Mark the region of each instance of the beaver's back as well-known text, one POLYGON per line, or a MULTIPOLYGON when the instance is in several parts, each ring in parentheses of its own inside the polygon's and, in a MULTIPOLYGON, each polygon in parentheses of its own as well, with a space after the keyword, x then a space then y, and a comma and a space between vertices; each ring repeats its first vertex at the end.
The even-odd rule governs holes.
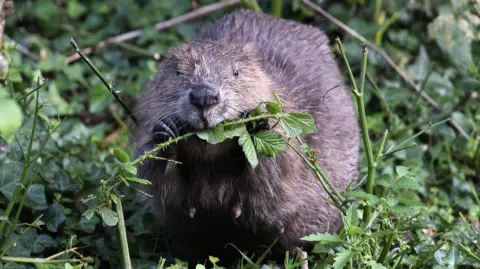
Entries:
POLYGON ((329 46, 328 37, 321 31, 314 27, 243 9, 240 9, 205 27, 198 32, 197 39, 207 39, 221 42, 244 43, 250 43, 254 45, 257 55, 260 60, 265 71, 279 88, 275 89, 283 99, 293 103, 296 109, 310 113, 314 118, 319 132, 307 138, 307 142, 316 149, 319 156, 319 163, 330 176, 335 185, 343 189, 351 179, 356 179, 358 161, 359 157, 359 129, 352 102, 329 46))

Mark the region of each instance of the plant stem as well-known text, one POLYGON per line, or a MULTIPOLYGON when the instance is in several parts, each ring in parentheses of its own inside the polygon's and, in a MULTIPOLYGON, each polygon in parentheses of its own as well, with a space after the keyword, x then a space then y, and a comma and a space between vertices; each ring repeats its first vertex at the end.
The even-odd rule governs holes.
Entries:
MULTIPOLYGON (((349 76, 354 88, 352 91, 356 97, 360 120, 360 127, 361 127, 364 144, 365 151, 366 151, 368 167, 367 178, 367 193, 373 193, 376 163, 374 159, 373 152, 370 139, 368 132, 368 127, 363 96, 364 86, 366 71, 368 51, 364 44, 363 49, 362 56, 362 62, 360 82, 360 89, 358 90, 357 86, 346 55, 344 48, 339 38, 337 36, 336 40, 348 71, 349 76)), ((372 207, 366 206, 363 217, 363 221, 367 223, 371 217, 372 211, 372 207)))
MULTIPOLYGON (((12 229, 10 229, 8 233, 0 247, 0 250, 3 250, 1 254, 0 253, 0 257, 4 256, 15 243, 15 242, 22 237, 24 233, 23 233, 15 238, 14 242, 8 246, 5 245, 10 241, 10 238, 15 230, 16 223, 17 223, 25 201, 30 187, 33 182, 33 180, 31 180, 28 184, 28 186, 26 187, 19 205, 16 215, 12 224, 12 229)), ((27 230, 31 227, 29 227, 25 229, 27 230)))
MULTIPOLYGON (((32 130, 26 157, 21 176, 12 198, 9 203, 5 212, 5 219, 1 222, 0 227, 0 236, 1 236, 9 217, 15 203, 17 199, 17 197, 20 193, 25 183, 30 165, 30 161, 32 150, 38 116, 39 106, 39 89, 38 87, 36 98, 36 105, 34 117, 32 130)), ((2 245, 2 250, 4 244, 9 241, 9 237, 10 237, 12 233, 8 233, 10 234, 4 239, 4 243, 2 245)), ((12 230, 14 230, 16 225, 17 218, 16 217, 12 225, 12 230)))
POLYGON ((106 79, 95 66, 80 50, 73 38, 72 37, 70 42, 74 49, 93 71, 100 79, 106 87, 107 89, 114 97, 116 99, 131 118, 134 123, 138 125, 137 119, 136 118, 131 112, 121 99, 118 94, 114 91, 113 87, 110 85, 106 79))
POLYGON ((384 150, 384 145, 385 145, 388 134, 388 130, 387 128, 384 132, 384 134, 379 148, 375 157, 375 162, 379 160, 378 159, 382 156, 383 148, 384 150))
POLYGON ((242 0, 242 2, 248 6, 248 7, 256 12, 262 12, 262 10, 259 5, 257 1, 258 0, 242 0))
MULTIPOLYGON (((34 258, 14 257, 2 257, 1 260, 5 261, 9 261, 13 262, 22 263, 42 264, 49 264, 68 263, 78 263, 84 261, 81 259, 72 259, 52 260, 47 260, 38 258, 34 258)), ((93 258, 92 261, 93 263, 93 258)))
POLYGON ((124 265, 124 269, 132 269, 129 252, 127 236, 126 231, 125 221, 124 218, 122 205, 120 196, 117 196, 118 198, 116 206, 116 210, 119 218, 119 220, 117 225, 119 230, 121 243, 122 253, 124 265))
POLYGON ((282 16, 283 6, 283 0, 272 0, 272 6, 271 13, 273 16, 280 17, 282 16))
MULTIPOLYGON (((394 237, 395 239, 395 234, 391 234, 388 239, 386 243, 384 245, 380 255, 377 261, 378 263, 383 264, 393 243, 394 237)), ((393 230, 395 230, 400 222, 397 221, 394 226, 393 230)))

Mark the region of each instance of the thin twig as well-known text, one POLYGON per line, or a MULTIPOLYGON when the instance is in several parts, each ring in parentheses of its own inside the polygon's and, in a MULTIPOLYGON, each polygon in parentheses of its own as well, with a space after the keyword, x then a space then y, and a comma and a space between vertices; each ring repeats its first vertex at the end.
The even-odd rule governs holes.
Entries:
POLYGON ((20 44, 11 39, 10 37, 4 34, 3 37, 5 40, 10 42, 13 41, 15 42, 15 46, 16 50, 30 58, 31 58, 34 60, 40 60, 40 57, 36 55, 31 52, 26 48, 20 44))
MULTIPOLYGON (((420 89, 401 67, 399 67, 391 57, 382 49, 346 25, 323 9, 317 5, 308 0, 302 0, 305 5, 324 16, 338 26, 348 33, 362 42, 382 56, 393 69, 418 93, 433 107, 438 110, 441 110, 441 106, 431 97, 425 92, 422 92, 420 89)), ((459 126, 456 122, 452 121, 449 123, 463 136, 467 139, 470 139, 470 137, 461 126, 459 126)))
POLYGON ((119 230, 120 236, 121 246, 124 265, 124 269, 132 269, 130 258, 128 243, 126 231, 125 221, 124 218, 122 205, 121 200, 121 198, 118 194, 117 198, 116 209, 118 216, 119 220, 117 225, 119 230))
MULTIPOLYGON (((198 8, 193 11, 172 19, 155 24, 154 28, 159 31, 167 29, 179 24, 185 22, 201 17, 213 12, 233 6, 239 4, 242 0, 229 0, 217 3, 216 3, 198 8)), ((88 47, 82 51, 84 55, 89 55, 95 50, 99 50, 103 48, 112 43, 116 43, 137 38, 143 34, 144 30, 139 29, 116 36, 111 37, 99 42, 95 47, 88 47)), ((80 56, 76 53, 68 57, 65 61, 68 64, 80 59, 80 56)))
POLYGON ((100 72, 93 64, 80 50, 73 38, 72 37, 70 42, 75 50, 80 56, 90 67, 94 72, 100 79, 106 87, 107 89, 114 97, 116 99, 131 118, 135 124, 138 124, 137 121, 136 117, 133 115, 129 109, 120 98, 118 94, 115 92, 113 88, 103 75, 100 72))

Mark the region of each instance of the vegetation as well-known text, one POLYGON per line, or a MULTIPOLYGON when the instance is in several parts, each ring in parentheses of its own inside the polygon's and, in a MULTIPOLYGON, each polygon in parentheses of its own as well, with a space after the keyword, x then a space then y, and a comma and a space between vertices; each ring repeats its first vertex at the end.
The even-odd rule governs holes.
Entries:
MULTIPOLYGON (((192 36, 200 26, 241 5, 239 1, 186 0, 120 1, 37 0, 17 2, 12 10, 10 1, 0 1, 7 16, 1 54, 0 119, 0 268, 157 268, 186 266, 182 261, 172 262, 151 214, 141 210, 137 185, 150 183, 136 177, 135 165, 177 140, 171 140, 135 160, 130 128, 136 123, 129 113, 165 50, 192 36), (195 21, 182 16, 190 12, 195 15, 195 21), (156 23, 177 18, 173 23, 156 23)), ((476 0, 449 1, 361 0, 323 1, 321 6, 306 0, 278 1, 260 1, 244 0, 242 5, 256 10, 318 26, 328 32, 332 45, 358 108, 363 140, 360 183, 341 193, 334 189, 315 161, 315 154, 306 144, 297 156, 304 160, 329 192, 331 202, 343 210, 344 228, 337 234, 314 234, 302 239, 317 242, 310 259, 312 268, 480 268, 480 99, 478 93, 480 85, 480 3, 476 0)), ((273 156, 291 149, 289 139, 300 139, 301 134, 315 131, 309 114, 282 112, 281 101, 277 101, 264 103, 249 118, 229 121, 212 130, 177 138, 182 139, 195 134, 213 144, 237 136, 248 160, 255 166, 258 154, 273 156), (272 116, 285 128, 287 139, 274 132, 248 133, 245 122, 272 116)), ((246 253, 241 267, 256 268, 269 262, 246 253)), ((302 262, 296 253, 286 253, 285 268, 299 268, 302 262)), ((217 257, 211 257, 209 263, 218 263, 217 257)))

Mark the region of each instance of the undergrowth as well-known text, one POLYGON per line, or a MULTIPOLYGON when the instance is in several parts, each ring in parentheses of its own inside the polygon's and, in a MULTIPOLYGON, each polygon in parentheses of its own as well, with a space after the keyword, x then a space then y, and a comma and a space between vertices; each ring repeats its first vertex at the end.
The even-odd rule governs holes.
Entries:
MULTIPOLYGON (((322 233, 305 236, 301 239, 315 242, 316 246, 308 258, 310 268, 480 268, 480 208, 479 189, 480 167, 480 102, 477 91, 480 85, 480 46, 480 4, 475 0, 430 2, 398 1, 332 1, 326 6, 328 11, 371 42, 372 46, 361 47, 359 41, 343 35, 338 25, 319 20, 304 1, 294 0, 285 6, 279 1, 244 1, 248 7, 291 19, 323 25, 330 37, 341 35, 332 45, 357 105, 363 143, 360 180, 343 192, 337 191, 316 161, 316 153, 301 140, 302 135, 317 131, 310 115, 298 112, 285 113, 278 97, 260 104, 250 118, 227 121, 210 130, 187 134, 159 145, 151 151, 133 160, 134 151, 129 126, 135 122, 128 111, 147 81, 153 76, 158 55, 189 36, 203 23, 221 15, 219 11, 195 22, 184 22, 169 30, 160 33, 151 28, 152 23, 185 14, 191 7, 191 1, 153 1, 140 4, 134 1, 84 1, 69 0, 62 3, 40 1, 17 3, 14 11, 7 19, 6 34, 15 41, 3 40, 2 61, 2 81, 0 88, 0 268, 181 268, 186 263, 170 259, 161 237, 155 230, 155 221, 136 199, 137 185, 151 183, 136 176, 136 166, 147 158, 156 158, 155 153, 171 144, 195 135, 213 144, 237 137, 249 163, 255 167, 258 163, 258 155, 273 157, 287 150, 294 150, 327 190, 328 198, 342 212, 344 228, 337 234, 322 233), (88 56, 82 54, 72 37, 83 47, 94 46, 107 37, 127 32, 133 28, 142 28, 145 32, 137 40, 116 42, 88 56), (245 122, 272 117, 283 127, 285 136, 273 131, 249 134, 245 122), (380 46, 395 62, 395 68, 378 52, 380 46), (293 138, 302 145, 301 150, 291 146, 293 138), (80 61, 70 61, 71 55, 80 55, 80 61)), ((239 268, 256 268, 270 264, 263 256, 253 258, 245 254, 239 268)), ((285 268, 300 268, 304 262, 298 253, 286 253, 285 268)), ((218 258, 211 256, 208 262, 217 268, 218 258)), ((214 1, 193 1, 202 5, 214 1)))

